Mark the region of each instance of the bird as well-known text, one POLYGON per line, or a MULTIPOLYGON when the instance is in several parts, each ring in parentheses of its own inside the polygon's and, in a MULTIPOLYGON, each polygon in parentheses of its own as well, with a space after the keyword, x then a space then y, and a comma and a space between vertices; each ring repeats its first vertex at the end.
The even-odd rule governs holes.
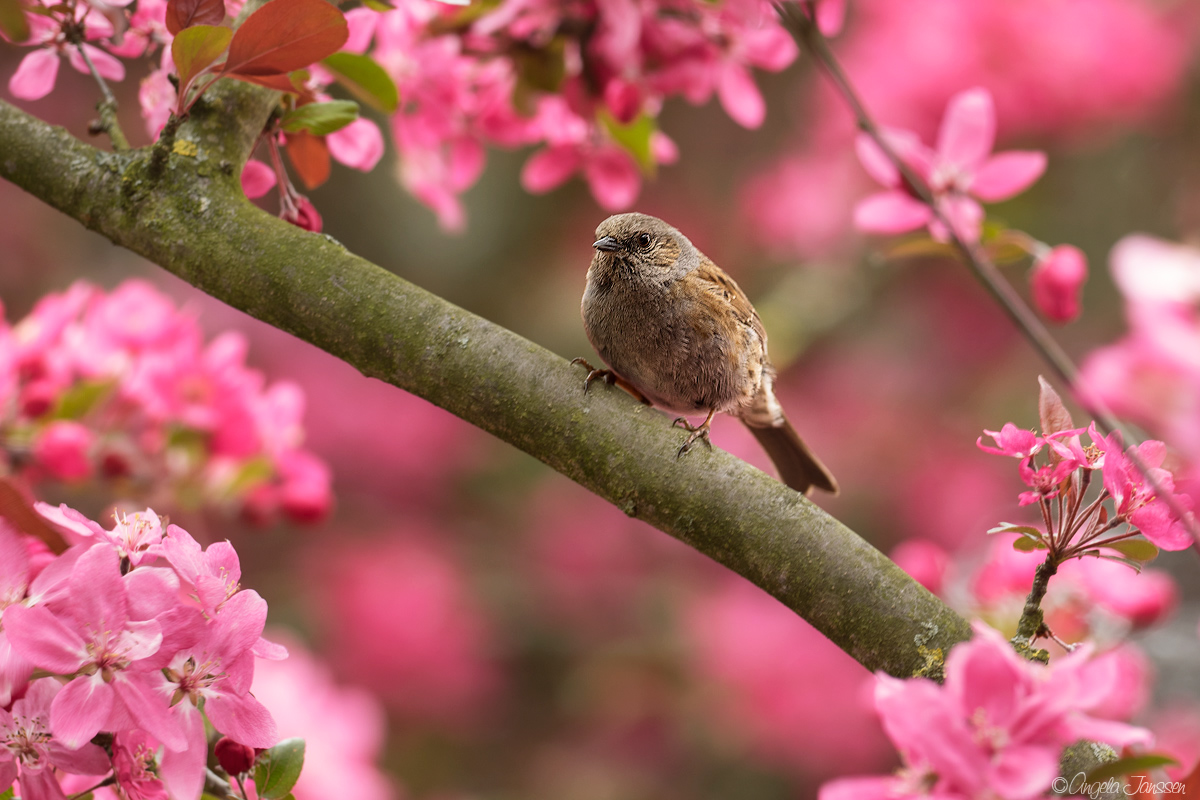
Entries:
POLYGON ((774 390, 776 372, 767 355, 767 334, 757 313, 740 286, 678 230, 657 217, 633 212, 610 216, 598 226, 581 306, 584 328, 590 342, 608 368, 597 369, 581 357, 572 361, 586 366, 585 393, 597 379, 620 386, 640 401, 680 415, 673 423, 689 432, 676 457, 685 454, 698 440, 710 445, 710 423, 717 412, 732 413, 748 427, 775 464, 783 483, 807 496, 814 487, 837 495, 839 488, 836 479, 801 439, 785 415, 774 390), (702 424, 694 427, 683 414, 707 414, 702 424))

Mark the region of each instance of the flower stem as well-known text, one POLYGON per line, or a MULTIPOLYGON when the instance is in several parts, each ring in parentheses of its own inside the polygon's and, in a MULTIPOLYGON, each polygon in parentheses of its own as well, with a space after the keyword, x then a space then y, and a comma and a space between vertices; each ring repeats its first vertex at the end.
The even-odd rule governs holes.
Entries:
MULTIPOLYGON (((816 25, 814 2, 805 0, 802 6, 777 0, 775 7, 784 24, 812 55, 852 111, 858 127, 872 139, 899 173, 907 189, 931 210, 933 216, 948 232, 951 244, 958 250, 965 264, 1010 317, 1033 347, 1106 434, 1121 430, 1124 440, 1133 440, 1104 402, 1083 385, 1078 368, 1029 307, 977 244, 963 240, 944 215, 927 183, 896 154, 869 113, 816 25)), ((1186 527, 1193 538, 1193 549, 1200 554, 1200 526, 1173 494, 1167 491, 1136 452, 1131 450, 1127 455, 1155 492, 1186 527)))
POLYGON ((1057 560, 1053 554, 1048 554, 1046 560, 1037 568, 1030 592, 1026 600, 1016 633, 1012 640, 1013 644, 1022 652, 1026 652, 1044 625, 1044 615, 1040 605, 1047 591, 1049 579, 1057 572, 1057 560))
POLYGON ((89 125, 89 131, 96 134, 105 132, 109 137, 115 151, 128 150, 130 146, 119 124, 117 116, 118 105, 116 100, 103 77, 96 68, 82 42, 76 42, 75 47, 99 86, 103 97, 96 107, 101 119, 89 125))

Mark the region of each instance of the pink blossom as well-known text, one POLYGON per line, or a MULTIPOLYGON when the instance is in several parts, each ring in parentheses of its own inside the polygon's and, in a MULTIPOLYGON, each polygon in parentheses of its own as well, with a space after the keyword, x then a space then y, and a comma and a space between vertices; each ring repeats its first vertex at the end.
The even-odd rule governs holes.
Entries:
POLYGON ((384 141, 378 126, 371 120, 360 117, 347 126, 328 135, 326 141, 332 157, 344 165, 366 172, 372 170, 383 156, 384 150, 384 141))
POLYGON ((1043 316, 1055 322, 1069 322, 1078 317, 1081 310, 1081 298, 1082 286, 1087 277, 1087 259, 1078 248, 1068 245, 1061 245, 1054 248, 1036 262, 1030 275, 1030 285, 1034 305, 1043 316))
POLYGON ((22 797, 28 800, 66 800, 55 773, 55 769, 78 775, 102 775, 110 769, 108 757, 100 747, 85 741, 73 747, 67 746, 51 729, 52 707, 66 689, 55 678, 43 678, 31 683, 23 697, 13 702, 10 712, 0 707, 0 786, 8 786, 15 780, 19 780, 22 797))
POLYGON ((95 441, 94 436, 89 429, 80 423, 68 420, 58 420, 51 423, 41 430, 33 444, 33 454, 37 461, 55 479, 66 481, 81 481, 91 476, 92 464, 90 453, 95 441))
POLYGON ((166 788, 156 773, 157 763, 156 752, 158 748, 157 743, 142 731, 130 730, 118 732, 112 742, 113 754, 112 763, 113 773, 123 797, 129 800, 169 800, 166 788))
POLYGON ((56 80, 60 56, 65 54, 74 68, 85 74, 91 73, 79 51, 79 46, 85 50, 99 74, 108 80, 121 81, 125 76, 124 66, 114 57, 85 41, 77 47, 69 43, 62 27, 67 24, 82 26, 85 40, 105 39, 113 34, 113 26, 99 11, 83 2, 71 8, 71 20, 37 14, 27 14, 32 34, 24 44, 43 48, 27 54, 9 81, 9 90, 16 97, 26 100, 36 100, 46 96, 53 90, 56 80))
POLYGON ((1185 523, 1179 519, 1129 455, 1136 454, 1141 465, 1157 483, 1163 494, 1173 494, 1176 502, 1184 507, 1191 518, 1191 498, 1184 495, 1174 494, 1174 484, 1171 472, 1160 468, 1167 450, 1161 441, 1146 441, 1125 451, 1119 431, 1100 439, 1095 444, 1105 452, 1103 470, 1104 487, 1112 496, 1118 517, 1138 528, 1144 536, 1162 549, 1179 551, 1192 545, 1192 538, 1185 523))
POLYGON ((927 225, 934 237, 944 241, 949 237, 943 219, 963 241, 977 242, 984 213, 974 198, 990 203, 1017 195, 1038 179, 1047 165, 1044 153, 1033 151, 1012 151, 991 155, 995 134, 995 112, 991 96, 985 89, 976 88, 953 96, 948 105, 939 133, 936 151, 926 148, 913 133, 896 130, 887 132, 887 141, 892 150, 929 185, 942 219, 904 186, 900 172, 868 134, 859 134, 858 155, 868 173, 889 190, 861 200, 854 213, 857 226, 867 232, 896 233, 927 225))
POLYGON ((972 641, 955 646, 947 659, 945 684, 941 686, 927 679, 898 680, 880 672, 877 677, 875 702, 886 732, 905 760, 905 769, 894 778, 844 779, 824 785, 819 796, 824 800, 853 796, 901 798, 908 797, 971 798, 997 797, 1009 800, 1031 800, 1046 793, 1057 774, 1061 749, 1083 737, 1120 746, 1153 743, 1150 732, 1120 723, 1097 719, 1089 714, 1114 690, 1115 673, 1095 669, 1087 646, 1046 666, 1022 659, 996 630, 976 622, 972 641))
POLYGON ((1040 451, 1045 442, 1032 431, 1019 429, 1012 423, 1006 423, 999 432, 987 430, 983 432, 992 437, 998 447, 984 446, 982 436, 977 441, 977 446, 982 450, 989 453, 1025 459, 1040 451))
MULTIPOLYGON (((123 580, 115 548, 101 543, 86 550, 76 561, 68 582, 68 605, 56 614, 43 605, 13 605, 4 610, 3 621, 12 648, 34 665, 58 675, 76 675, 55 698, 49 723, 56 737, 71 747, 78 747, 104 728, 113 713, 129 713, 140 725, 170 746, 182 747, 182 737, 143 675, 130 667, 157 652, 163 638, 160 623, 153 619, 133 619, 130 612, 135 599, 128 594, 135 572, 123 580)), ((154 604, 168 607, 169 584, 154 586, 138 578, 139 591, 162 593, 154 604)), ((144 604, 148 598, 138 597, 137 602, 144 604)))

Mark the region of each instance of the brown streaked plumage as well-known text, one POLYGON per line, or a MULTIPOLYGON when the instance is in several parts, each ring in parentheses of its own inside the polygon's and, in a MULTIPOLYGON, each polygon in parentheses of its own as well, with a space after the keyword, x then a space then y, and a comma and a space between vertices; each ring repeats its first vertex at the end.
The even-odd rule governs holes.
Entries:
POLYGON ((712 416, 717 412, 733 413, 747 425, 776 465, 785 484, 805 494, 815 487, 837 494, 837 481, 802 441, 784 415, 773 390, 775 371, 767 357, 767 336, 758 315, 738 285, 676 229, 656 217, 629 212, 606 219, 596 230, 595 255, 589 269, 581 308, 587 337, 610 369, 590 369, 584 388, 597 378, 620 385, 640 400, 679 414, 708 414, 699 427, 677 419, 690 433, 679 453, 686 452, 697 439, 707 440, 712 416))

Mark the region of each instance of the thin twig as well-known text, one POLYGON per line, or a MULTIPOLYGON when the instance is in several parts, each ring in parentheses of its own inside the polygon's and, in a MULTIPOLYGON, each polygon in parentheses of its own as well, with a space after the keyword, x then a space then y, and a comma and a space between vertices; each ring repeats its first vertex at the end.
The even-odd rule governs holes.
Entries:
MULTIPOLYGON (((947 230, 950 242, 960 253, 964 262, 1014 322, 1038 353, 1069 389, 1075 398, 1106 434, 1121 431, 1123 441, 1134 439, 1102 400, 1083 385, 1078 368, 1016 291, 977 244, 963 240, 943 212, 926 181, 897 155, 865 107, 815 23, 815 10, 813 0, 806 0, 802 8, 796 4, 777 2, 776 9, 785 25, 810 52, 854 114, 858 128, 869 136, 898 171, 907 189, 931 210, 934 219, 947 230)), ((1194 549, 1200 554, 1200 528, 1194 518, 1151 472, 1148 466, 1134 450, 1126 454, 1159 498, 1163 500, 1192 536, 1194 549)))
POLYGON ((77 49, 93 77, 97 82, 104 98, 97 104, 97 110, 100 116, 98 123, 94 123, 88 129, 94 133, 107 133, 112 143, 113 149, 117 151, 128 150, 129 144, 119 124, 117 117, 118 104, 107 83, 95 66, 87 52, 84 42, 74 42, 77 49))

